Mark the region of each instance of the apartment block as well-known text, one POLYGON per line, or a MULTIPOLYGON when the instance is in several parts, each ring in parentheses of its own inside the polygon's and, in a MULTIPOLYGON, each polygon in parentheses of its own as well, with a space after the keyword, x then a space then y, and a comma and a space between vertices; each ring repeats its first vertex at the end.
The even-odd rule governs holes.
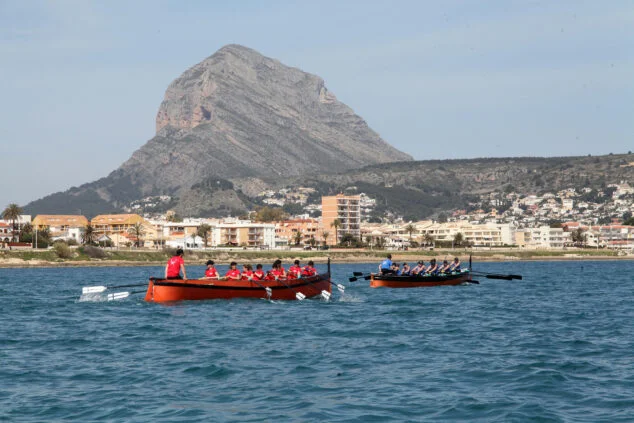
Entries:
POLYGON ((360 238, 361 234, 360 229, 361 222, 360 195, 347 196, 342 194, 334 196, 326 196, 322 197, 322 232, 327 231, 331 234, 326 241, 330 245, 334 245, 339 243, 343 235, 347 233, 350 234, 356 238, 360 238), (340 223, 336 231, 333 224, 337 219, 340 223), (337 233, 337 239, 334 238, 337 233))

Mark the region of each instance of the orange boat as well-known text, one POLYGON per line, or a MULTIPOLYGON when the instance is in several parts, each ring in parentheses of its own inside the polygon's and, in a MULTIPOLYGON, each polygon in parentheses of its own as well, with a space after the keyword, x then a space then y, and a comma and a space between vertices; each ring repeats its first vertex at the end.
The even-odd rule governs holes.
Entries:
POLYGON ((417 275, 413 276, 400 276, 389 274, 382 275, 380 274, 371 274, 370 287, 375 288, 383 287, 394 288, 403 288, 426 287, 449 285, 459 285, 465 283, 479 283, 476 281, 472 281, 471 273, 468 269, 458 273, 421 276, 417 275))
POLYGON ((309 298, 321 295, 323 291, 331 294, 330 263, 328 263, 328 272, 312 276, 295 279, 251 281, 247 280, 170 280, 155 278, 150 278, 145 300, 149 302, 170 302, 188 300, 228 299, 237 298, 255 298, 287 300, 309 298))

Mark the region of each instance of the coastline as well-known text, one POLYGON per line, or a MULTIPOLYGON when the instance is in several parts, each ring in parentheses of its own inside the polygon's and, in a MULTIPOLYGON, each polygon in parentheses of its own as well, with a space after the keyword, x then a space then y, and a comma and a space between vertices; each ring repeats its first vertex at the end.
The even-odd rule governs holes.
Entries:
MULTIPOLYGON (((420 260, 428 261, 433 258, 441 259, 458 256, 464 263, 471 254, 474 262, 563 261, 583 261, 634 260, 634 255, 621 255, 606 251, 573 250, 569 251, 519 251, 515 250, 487 251, 468 250, 408 251, 337 250, 313 252, 286 250, 259 252, 261 251, 223 251, 211 250, 207 251, 188 251, 185 257, 186 265, 204 265, 208 259, 213 259, 218 264, 225 265, 233 261, 241 263, 261 263, 266 266, 276 258, 280 258, 287 263, 297 258, 303 262, 311 260, 319 264, 326 263, 329 257, 332 263, 365 263, 380 262, 388 253, 392 254, 393 261, 410 263, 420 260)), ((67 259, 53 258, 49 252, 3 252, 0 256, 0 268, 52 268, 75 267, 112 267, 119 266, 134 267, 163 266, 169 256, 166 252, 152 251, 133 251, 118 251, 110 257, 97 259, 80 256, 67 259)))

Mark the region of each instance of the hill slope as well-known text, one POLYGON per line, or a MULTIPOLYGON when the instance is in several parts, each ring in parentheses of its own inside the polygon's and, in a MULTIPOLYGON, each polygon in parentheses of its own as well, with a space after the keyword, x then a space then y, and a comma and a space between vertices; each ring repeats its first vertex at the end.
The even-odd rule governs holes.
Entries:
MULTIPOLYGON (((119 208, 130 201, 149 195, 187 196, 192 187, 210 178, 219 177, 230 180, 253 178, 269 181, 308 174, 337 172, 378 162, 411 160, 410 156, 391 147, 346 105, 338 101, 319 77, 285 65, 242 46, 228 45, 185 72, 168 87, 156 118, 157 134, 137 151, 119 168, 105 178, 62 193, 57 193, 27 205, 25 209, 33 213, 52 213, 75 212, 79 208, 90 214, 119 208)), ((218 208, 210 203, 206 209, 218 208)))

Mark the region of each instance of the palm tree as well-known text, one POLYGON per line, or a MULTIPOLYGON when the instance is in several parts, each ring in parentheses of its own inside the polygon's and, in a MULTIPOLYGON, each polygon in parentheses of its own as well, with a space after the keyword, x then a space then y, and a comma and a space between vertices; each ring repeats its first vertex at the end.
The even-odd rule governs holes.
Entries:
POLYGON ((330 232, 328 231, 323 231, 322 234, 322 236, 324 240, 324 245, 327 245, 327 240, 330 234, 330 232))
POLYGON ((416 231, 416 227, 411 223, 410 223, 403 229, 409 233, 409 241, 411 245, 412 236, 412 233, 416 231))
POLYGON ((424 239, 425 245, 429 245, 429 244, 433 245, 435 240, 433 236, 430 234, 428 233, 424 235, 424 239))
POLYGON ((16 224, 16 220, 19 220, 23 210, 18 204, 12 203, 5 208, 2 214, 2 218, 5 220, 10 220, 12 223, 12 241, 16 240, 15 239, 17 229, 16 224))
POLYGON ((210 225, 202 223, 197 229, 197 235, 201 237, 203 240, 204 246, 206 249, 208 245, 208 241, 211 234, 212 229, 210 225))
POLYGON ((338 230, 341 225, 341 223, 340 219, 336 219, 329 225, 335 229, 335 244, 338 244, 339 240, 338 234, 338 230))
POLYGON ((294 235, 293 237, 295 244, 295 245, 299 245, 302 240, 303 235, 301 231, 298 230, 294 235))
POLYGON ((145 229, 141 223, 137 222, 137 223, 133 224, 128 230, 129 233, 136 238, 135 246, 140 247, 142 244, 142 238, 145 233, 145 229))
POLYGON ((82 230, 82 243, 85 245, 92 245, 94 242, 95 234, 95 230, 93 226, 89 223, 82 230))

